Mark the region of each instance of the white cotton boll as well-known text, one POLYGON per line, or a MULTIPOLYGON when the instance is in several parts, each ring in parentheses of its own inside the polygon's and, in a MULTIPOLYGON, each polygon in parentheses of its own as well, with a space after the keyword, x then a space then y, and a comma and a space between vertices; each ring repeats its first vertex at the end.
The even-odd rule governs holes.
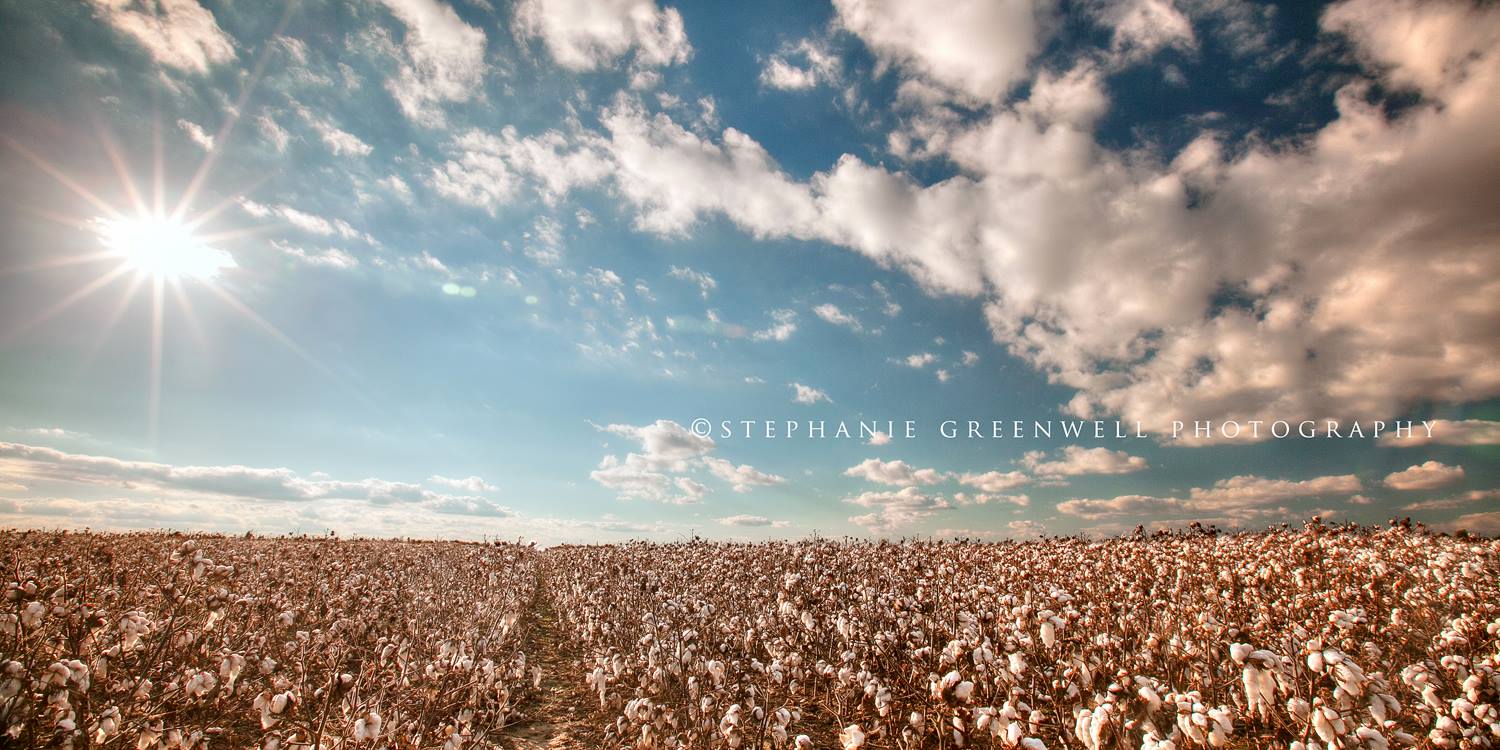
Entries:
POLYGON ((1040 639, 1047 648, 1054 648, 1056 641, 1056 626, 1049 620, 1042 623, 1039 630, 1040 639))
POLYGON ((1023 655, 1018 652, 1013 652, 1008 655, 1008 669, 1013 675, 1020 676, 1026 671, 1028 665, 1023 655))
POLYGON ((795 740, 795 750, 812 750, 816 746, 808 735, 803 734, 797 736, 795 740))
POLYGON ((971 681, 963 681, 954 686, 953 695, 956 700, 966 703, 970 701, 976 685, 971 681))
POLYGON ((1028 737, 1020 741, 1021 748, 1024 750, 1046 750, 1045 745, 1042 740, 1034 737, 1028 737))
POLYGON ((866 735, 857 724, 852 724, 842 729, 839 735, 842 750, 857 750, 865 745, 866 735))
POLYGON ((1307 667, 1314 672, 1322 672, 1324 667, 1324 656, 1322 651, 1313 651, 1307 655, 1306 660, 1307 667))
POLYGON ((1235 643, 1230 645, 1229 649, 1231 658, 1238 664, 1244 664, 1246 660, 1255 649, 1249 644, 1239 643, 1235 643))

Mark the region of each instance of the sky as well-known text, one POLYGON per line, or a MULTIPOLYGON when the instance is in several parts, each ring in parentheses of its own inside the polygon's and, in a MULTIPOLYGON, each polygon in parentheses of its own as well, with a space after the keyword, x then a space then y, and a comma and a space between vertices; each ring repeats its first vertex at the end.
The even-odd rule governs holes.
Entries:
POLYGON ((1374 524, 1405 515, 1443 529, 1500 533, 1500 119, 1500 5, 1356 0, 1323 5, 1222 0, 662 2, 655 0, 303 0, 289 4, 196 0, 0 3, 0 526, 531 539, 544 543, 717 538, 1104 535, 1194 522, 1253 529, 1314 516, 1374 524))

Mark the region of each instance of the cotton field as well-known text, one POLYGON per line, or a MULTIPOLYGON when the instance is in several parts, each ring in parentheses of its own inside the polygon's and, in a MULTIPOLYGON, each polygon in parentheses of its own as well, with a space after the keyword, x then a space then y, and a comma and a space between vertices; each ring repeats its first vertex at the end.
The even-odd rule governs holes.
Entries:
POLYGON ((870 748, 1142 748, 1474 748, 1500 745, 1500 542, 1414 531, 1313 524, 1235 536, 1196 531, 1092 541, 1073 538, 1014 543, 830 541, 564 546, 541 550, 519 545, 0 532, 8 578, 0 631, 2 745, 157 748, 252 747, 870 748))

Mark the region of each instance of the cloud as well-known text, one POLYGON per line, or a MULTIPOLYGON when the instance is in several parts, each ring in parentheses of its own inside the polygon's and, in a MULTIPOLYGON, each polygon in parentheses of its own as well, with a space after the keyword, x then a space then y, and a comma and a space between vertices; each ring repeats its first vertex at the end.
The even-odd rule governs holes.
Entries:
POLYGON ((835 83, 838 77, 841 65, 838 57, 819 43, 805 39, 768 58, 760 76, 760 84, 774 89, 798 91, 810 89, 822 84, 835 83))
POLYGON ((1469 532, 1491 536, 1500 535, 1500 511, 1488 511, 1463 515, 1442 526, 1456 531, 1461 529, 1469 532))
POLYGON ((397 76, 387 81, 386 86, 405 115, 415 123, 428 127, 441 127, 446 121, 440 105, 446 102, 463 102, 482 94, 483 79, 488 67, 485 62, 486 37, 483 31, 464 22, 451 7, 432 0, 380 0, 406 28, 397 76))
POLYGON ((615 491, 621 499, 634 499, 681 505, 699 503, 706 492, 706 487, 688 477, 682 476, 674 477, 656 468, 640 454, 629 453, 623 461, 614 455, 606 455, 595 470, 590 473, 590 478, 605 487, 615 491))
POLYGON ((1387 432, 1380 437, 1378 444, 1382 446, 1397 447, 1411 447, 1434 444, 1469 446, 1484 445, 1500 445, 1500 422, 1474 419, 1464 420, 1440 420, 1432 421, 1431 437, 1425 430, 1419 428, 1404 436, 1399 437, 1393 432, 1387 432))
POLYGON ((652 469, 669 469, 673 471, 684 471, 690 460, 706 455, 716 448, 713 438, 699 436, 674 421, 668 420, 658 420, 651 424, 640 427, 622 424, 611 424, 601 429, 607 432, 625 437, 639 442, 641 450, 640 458, 652 469))
POLYGON ((517 32, 525 37, 541 39, 556 62, 566 68, 583 71, 610 66, 633 51, 633 62, 638 66, 662 66, 687 62, 692 52, 679 12, 674 8, 661 8, 652 0, 522 0, 516 5, 515 16, 517 32))
POLYGON ((717 281, 710 274, 685 267, 673 265, 669 267, 668 277, 685 281, 698 285, 702 299, 708 299, 711 292, 717 288, 717 281))
POLYGON ((849 517, 849 522, 867 529, 872 533, 883 534, 915 523, 931 516, 937 511, 952 507, 942 497, 923 494, 915 487, 907 487, 898 491, 871 491, 845 498, 845 503, 873 509, 870 513, 849 517))
POLYGON ((209 133, 196 123, 183 119, 177 119, 177 126, 188 135, 189 139, 205 151, 213 151, 215 140, 213 135, 209 133))
POLYGON ((274 149, 278 153, 284 153, 286 148, 290 141, 291 137, 290 133, 280 125, 268 114, 260 114, 254 121, 257 130, 261 135, 274 149))
POLYGON ((986 493, 1002 493, 1008 490, 1031 483, 1032 479, 1020 471, 1002 472, 993 470, 985 473, 964 473, 957 478, 961 484, 974 488, 986 493))
POLYGON ((958 492, 953 495, 953 502, 960 506, 983 505, 1006 503, 1020 507, 1030 506, 1030 497, 1025 494, 1017 494, 1013 495, 1007 494, 981 493, 971 495, 964 492, 958 492))
POLYGON ((298 103, 295 110, 314 131, 335 156, 354 156, 359 157, 368 156, 374 148, 356 136, 341 129, 327 118, 298 103))
POLYGON ((635 499, 681 505, 699 503, 707 492, 707 488, 689 475, 701 469, 728 484, 736 493, 746 493, 757 487, 781 484, 786 481, 783 477, 760 471, 749 465, 737 465, 730 461, 709 455, 717 446, 711 438, 700 436, 671 420, 658 420, 646 426, 612 424, 596 429, 630 439, 639 443, 639 452, 630 452, 622 459, 614 455, 606 455, 589 477, 596 482, 616 492, 621 499, 635 499))
POLYGON ((915 369, 921 369, 936 361, 937 357, 933 354, 929 352, 922 352, 909 355, 902 361, 906 366, 915 369))
POLYGON ((959 0, 952 2, 897 0, 834 0, 840 25, 861 38, 880 61, 896 64, 926 80, 979 102, 998 100, 1025 76, 1030 60, 1042 44, 1051 4, 1026 0, 959 0))
POLYGON ((1041 524, 1035 521, 1029 520, 1014 520, 1007 523, 1007 530, 1012 534, 1018 537, 1027 538, 1038 537, 1045 533, 1045 527, 1041 524))
POLYGON ((1459 508, 1475 503, 1489 500, 1500 499, 1500 490, 1472 490, 1455 496, 1416 502, 1403 505, 1400 509, 1405 511, 1448 510, 1459 508))
POLYGON ((95 15, 117 31, 131 38, 143 47, 156 63, 188 72, 204 74, 213 66, 234 60, 236 56, 233 40, 219 27, 212 13, 194 0, 158 0, 152 3, 140 4, 126 0, 92 0, 95 15))
POLYGON ((778 309, 771 312, 773 323, 769 328, 753 332, 752 337, 758 341, 787 341, 797 329, 795 311, 788 309, 778 309))
POLYGON ((854 331, 861 331, 862 327, 858 319, 843 311, 836 305, 829 303, 824 303, 813 308, 815 314, 823 320, 831 324, 846 327, 854 331))
POLYGON ((927 485, 936 483, 948 478, 947 474, 931 469, 918 469, 901 460, 885 462, 874 458, 870 458, 844 471, 844 476, 859 478, 872 482, 900 486, 927 485))
POLYGON ((338 248, 308 249, 280 240, 271 240, 270 246, 300 263, 311 266, 317 266, 342 269, 351 269, 359 266, 359 260, 345 251, 338 248))
POLYGON ((712 457, 704 457, 703 464, 714 476, 731 485, 732 490, 738 493, 748 492, 755 487, 784 484, 787 480, 781 476, 759 471, 748 465, 742 464, 737 466, 728 460, 712 457))
POLYGON ((1290 514, 1287 508, 1273 506, 1284 501, 1332 495, 1350 495, 1363 489, 1360 480, 1354 475, 1323 476, 1301 481, 1270 479, 1252 475, 1242 475, 1216 482, 1211 488, 1192 488, 1186 499, 1137 495, 1126 495, 1108 499, 1072 499, 1057 504, 1058 512, 1090 520, 1128 516, 1140 516, 1155 520, 1164 515, 1212 514, 1230 519, 1243 519, 1266 514, 1290 514))
POLYGON ((471 476, 463 478, 452 478, 439 475, 433 475, 428 478, 429 483, 463 491, 474 494, 497 492, 499 488, 478 476, 471 476))
POLYGON ((760 527, 783 528, 789 527, 790 523, 783 521, 774 521, 763 516, 740 514, 716 519, 721 525, 736 527, 760 527))
POLYGON ((1130 455, 1122 451, 1112 451, 1104 447, 1086 448, 1079 446, 1066 446, 1058 459, 1048 461, 1044 451, 1030 451, 1023 456, 1022 463, 1035 474, 1045 476, 1073 476, 1097 474, 1110 475, 1134 473, 1149 468, 1145 458, 1130 455))
POLYGON ((1422 464, 1412 466, 1404 470, 1387 475, 1383 481, 1385 486, 1399 490, 1423 490, 1439 488, 1461 481, 1466 474, 1461 466, 1449 466, 1435 460, 1430 460, 1422 464))
POLYGON ((1112 32, 1110 51, 1118 64, 1148 58, 1160 49, 1174 47, 1187 51, 1196 48, 1196 40, 1190 19, 1169 0, 1115 0, 1099 4, 1095 10, 1096 18, 1112 32))
POLYGON ((831 403, 833 402, 826 392, 816 388, 799 383, 793 382, 788 385, 794 390, 793 402, 805 405, 812 405, 821 401, 831 403))
POLYGON ((940 102, 923 104, 892 136, 912 158, 944 158, 957 174, 930 185, 849 154, 804 182, 791 179, 754 139, 731 128, 715 143, 622 96, 602 116, 620 197, 635 209, 637 229, 663 235, 682 235, 704 214, 720 213, 756 238, 822 239, 908 273, 928 292, 981 298, 992 338, 1053 382, 1076 392, 1066 411, 1082 419, 1111 414, 1160 434, 1176 419, 1364 419, 1393 414, 1414 403, 1482 400, 1500 394, 1500 372, 1488 365, 1500 337, 1500 256, 1494 253, 1486 170, 1476 168, 1472 155, 1500 150, 1500 44, 1500 7, 1350 0, 1326 10, 1321 28, 1350 39, 1366 71, 1334 95, 1335 119, 1307 137, 1231 144, 1207 129, 1169 159, 1105 148, 1091 130, 1107 99, 1098 70, 1041 71, 1028 98, 999 105, 992 100, 1024 73, 1036 35, 1035 12, 1023 3, 986 3, 935 12, 903 3, 898 10, 851 0, 838 6, 842 22, 898 68, 992 102, 973 117, 947 117, 940 102), (1420 99, 1392 114, 1370 100, 1373 83, 1409 87, 1420 99))
POLYGON ((891 435, 887 433, 878 431, 874 431, 866 442, 867 445, 874 446, 880 446, 888 444, 892 441, 891 435))
POLYGON ((0 472, 9 477, 28 480, 32 486, 55 484, 88 486, 188 500, 206 497, 228 498, 241 501, 304 503, 333 500, 360 500, 374 505, 413 504, 449 512, 460 512, 458 503, 468 503, 478 514, 509 517, 513 513, 481 499, 447 495, 414 483, 372 478, 357 480, 336 480, 319 473, 304 475, 287 468, 261 468, 238 465, 207 466, 166 464, 73 453, 16 443, 0 443, 0 472))

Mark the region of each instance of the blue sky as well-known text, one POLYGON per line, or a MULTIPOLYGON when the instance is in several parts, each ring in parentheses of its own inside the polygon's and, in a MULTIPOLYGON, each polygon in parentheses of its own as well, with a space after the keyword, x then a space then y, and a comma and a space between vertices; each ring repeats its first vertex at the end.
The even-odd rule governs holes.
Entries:
POLYGON ((592 540, 717 536, 1112 533, 1142 525, 1262 526, 1319 513, 1371 523, 1402 514, 1445 526, 1499 531, 1500 255, 1496 251, 1500 9, 1463 4, 1352 0, 1321 7, 1208 0, 1004 1, 942 4, 841 0, 830 5, 579 0, 242 3, 96 2, 0 6, 0 171, 0 524, 592 540), (1430 420, 1436 431, 1413 439, 1167 440, 1171 422, 1430 420), (915 420, 917 439, 774 439, 693 435, 694 420, 915 420), (942 420, 1108 420, 1143 425, 1151 439, 941 439, 942 420))

